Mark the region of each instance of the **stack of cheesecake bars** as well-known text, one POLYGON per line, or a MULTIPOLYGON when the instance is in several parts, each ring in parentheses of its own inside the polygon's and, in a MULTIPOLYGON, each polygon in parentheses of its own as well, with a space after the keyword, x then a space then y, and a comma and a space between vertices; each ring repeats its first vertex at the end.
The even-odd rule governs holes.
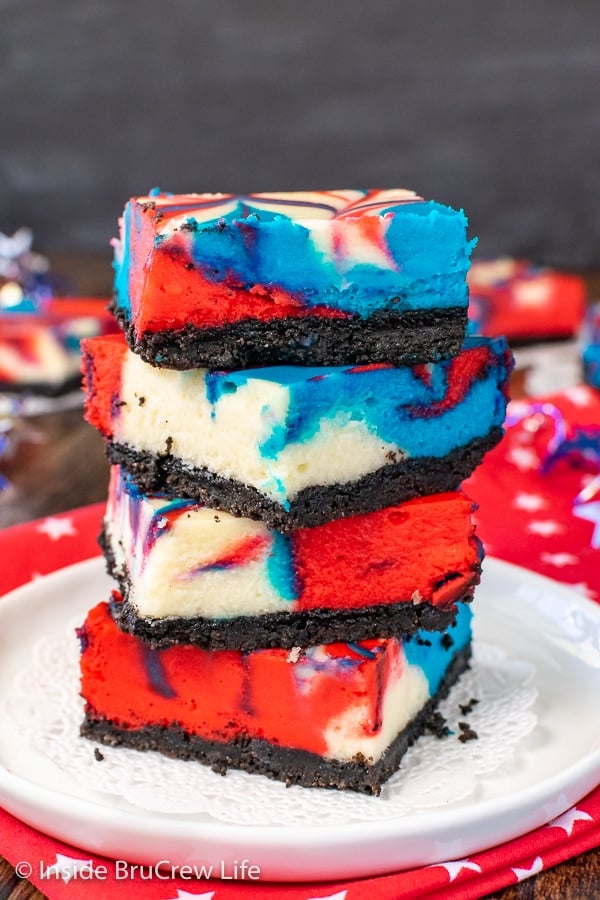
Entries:
POLYGON ((473 505, 459 486, 502 435, 511 362, 505 341, 466 337, 467 277, 471 248, 464 214, 405 190, 345 191, 250 195, 154 193, 127 203, 115 247, 114 311, 123 333, 86 341, 83 362, 86 418, 103 435, 112 471, 101 540, 108 567, 118 586, 110 599, 91 610, 79 631, 86 738, 198 761, 224 773, 230 766, 306 787, 332 787, 376 794, 397 769, 407 748, 431 723, 437 704, 470 663, 472 603, 483 555, 472 521, 473 505))

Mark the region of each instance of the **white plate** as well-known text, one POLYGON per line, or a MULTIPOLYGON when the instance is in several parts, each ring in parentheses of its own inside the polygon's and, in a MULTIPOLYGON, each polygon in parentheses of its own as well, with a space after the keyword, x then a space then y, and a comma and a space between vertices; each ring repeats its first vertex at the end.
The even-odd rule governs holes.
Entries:
MULTIPOLYGON (((4 725, 0 737, 0 801, 7 810, 34 827, 89 852, 149 865, 165 859, 175 866, 204 863, 231 874, 235 860, 248 860, 260 869, 261 880, 323 880, 365 876, 460 858, 526 833, 558 816, 598 784, 600 771, 600 607, 559 584, 522 569, 488 558, 476 602, 475 639, 500 645, 509 656, 534 664, 538 691, 536 728, 516 761, 482 780, 477 792, 451 808, 437 808, 396 819, 371 815, 366 820, 335 826, 243 826, 211 821, 209 816, 165 814, 140 810, 119 798, 65 787, 34 747, 17 749, 4 725)), ((100 559, 93 559, 37 580, 0 600, 0 703, 8 699, 14 678, 39 637, 60 633, 74 616, 84 617, 89 606, 107 598, 110 584, 100 559)))

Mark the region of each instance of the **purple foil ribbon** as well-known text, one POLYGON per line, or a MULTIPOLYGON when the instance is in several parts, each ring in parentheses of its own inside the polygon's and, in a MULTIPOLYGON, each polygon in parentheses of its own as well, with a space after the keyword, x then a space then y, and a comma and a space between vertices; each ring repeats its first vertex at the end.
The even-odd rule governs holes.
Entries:
POLYGON ((560 409, 550 402, 519 402, 518 407, 520 411, 516 413, 508 413, 506 419, 506 427, 513 427, 522 422, 527 431, 535 434, 542 426, 544 418, 550 418, 554 426, 553 432, 541 461, 540 469, 543 473, 548 470, 552 464, 562 453, 561 449, 567 441, 568 430, 566 421, 560 409))
POLYGON ((542 425, 542 417, 550 418, 554 426, 553 433, 547 445, 546 450, 541 460, 540 471, 545 474, 558 459, 571 455, 576 455, 596 465, 600 472, 600 426, 573 427, 569 434, 569 427, 560 409, 550 402, 519 403, 519 412, 506 415, 506 427, 511 427, 524 422, 524 427, 534 434, 542 425), (527 407, 521 412, 521 406, 527 407))
MULTIPOLYGON (((0 464, 10 448, 10 439, 8 429, 4 431, 4 420, 0 419, 0 464)), ((0 472, 0 492, 6 489, 10 486, 10 483, 6 477, 0 472)))
POLYGON ((506 423, 509 428, 523 422, 524 427, 534 434, 542 426, 542 417, 549 417, 554 425, 553 432, 540 463, 540 472, 545 475, 557 461, 571 456, 583 459, 597 468, 598 474, 572 499, 572 516, 589 521, 595 525, 590 544, 593 549, 600 549, 600 426, 574 426, 569 433, 568 425, 561 411, 553 404, 548 402, 519 404, 519 412, 507 415, 506 423))

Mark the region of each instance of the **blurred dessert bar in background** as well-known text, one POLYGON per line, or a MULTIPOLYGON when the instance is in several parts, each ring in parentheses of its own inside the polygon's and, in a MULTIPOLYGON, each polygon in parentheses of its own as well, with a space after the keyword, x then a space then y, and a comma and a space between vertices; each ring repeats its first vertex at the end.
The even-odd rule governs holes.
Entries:
POLYGON ((55 397, 80 388, 80 343, 82 339, 114 332, 116 327, 108 311, 106 299, 67 296, 68 286, 52 274, 47 258, 32 250, 33 235, 29 228, 20 228, 11 236, 0 234, 0 392, 55 397))
POLYGON ((494 260, 473 262, 467 277, 469 286, 469 316, 471 332, 488 336, 504 335, 510 342, 531 342, 552 339, 573 338, 578 332, 584 319, 587 293, 585 280, 581 276, 558 271, 523 260, 499 258, 494 260))

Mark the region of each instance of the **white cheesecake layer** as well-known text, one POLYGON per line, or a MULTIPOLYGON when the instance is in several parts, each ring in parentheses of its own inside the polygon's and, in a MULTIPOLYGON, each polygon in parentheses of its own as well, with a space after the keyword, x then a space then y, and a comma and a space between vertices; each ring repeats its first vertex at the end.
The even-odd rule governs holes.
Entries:
POLYGON ((129 600, 142 618, 189 617, 222 618, 243 615, 254 615, 293 610, 294 603, 283 597, 268 575, 269 556, 272 549, 272 535, 262 523, 197 506, 172 518, 160 511, 169 509, 167 501, 156 498, 131 496, 119 486, 118 470, 114 467, 111 477, 111 486, 105 521, 105 531, 118 569, 129 576, 130 586, 129 600))
POLYGON ((349 709, 336 719, 332 720, 326 730, 327 756, 342 761, 349 761, 358 754, 362 755, 368 763, 372 764, 377 762, 396 737, 422 709, 430 698, 429 683, 420 667, 408 664, 402 648, 400 654, 393 662, 383 700, 381 715, 381 726, 375 731, 364 726, 369 720, 369 703, 367 697, 360 703, 349 709))
POLYGON ((289 388, 284 384, 255 377, 237 388, 229 395, 223 395, 215 405, 208 401, 206 387, 206 370, 199 369, 182 372, 154 368, 129 351, 123 365, 121 399, 126 402, 114 424, 114 440, 154 454, 163 454, 168 445, 172 454, 188 466, 206 468, 215 473, 253 487, 282 504, 293 499, 301 490, 311 485, 328 484, 354 480, 389 463, 391 457, 398 459, 404 454, 396 444, 383 440, 369 429, 367 421, 353 418, 351 412, 338 411, 333 418, 322 418, 316 433, 308 440, 287 443, 274 455, 267 457, 260 451, 263 444, 277 428, 285 429, 289 405, 289 388))

